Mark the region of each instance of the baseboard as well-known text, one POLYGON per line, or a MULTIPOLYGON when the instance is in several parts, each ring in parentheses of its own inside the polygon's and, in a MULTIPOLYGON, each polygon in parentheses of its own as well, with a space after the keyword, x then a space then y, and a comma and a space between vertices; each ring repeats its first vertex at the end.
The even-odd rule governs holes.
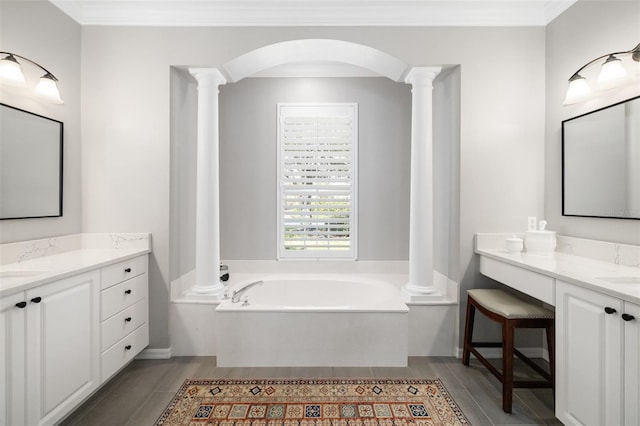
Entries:
POLYGON ((136 359, 170 359, 172 355, 171 354, 171 347, 165 348, 146 349, 136 356, 136 359))

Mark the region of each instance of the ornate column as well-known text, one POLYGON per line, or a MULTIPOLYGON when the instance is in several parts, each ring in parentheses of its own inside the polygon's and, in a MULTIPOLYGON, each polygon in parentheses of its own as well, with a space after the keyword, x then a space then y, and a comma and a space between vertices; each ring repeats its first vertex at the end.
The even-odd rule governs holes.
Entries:
POLYGON ((402 289, 402 293, 407 301, 423 301, 436 300, 442 298, 433 284, 433 166, 432 99, 433 81, 440 71, 441 67, 415 67, 410 70, 405 79, 405 83, 412 84, 411 164, 410 187, 410 219, 409 264, 409 281, 402 289))
POLYGON ((226 83, 226 79, 217 68, 190 68, 190 72, 197 81, 198 100, 197 125, 196 225, 195 284, 190 294, 220 299, 225 289, 219 279, 220 251, 219 198, 219 144, 218 101, 219 86, 226 83))

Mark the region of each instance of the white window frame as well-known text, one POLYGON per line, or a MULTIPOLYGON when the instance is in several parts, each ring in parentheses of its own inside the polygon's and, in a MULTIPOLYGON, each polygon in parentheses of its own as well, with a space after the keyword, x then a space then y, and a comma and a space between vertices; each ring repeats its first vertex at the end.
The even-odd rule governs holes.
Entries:
POLYGON ((357 213, 358 143, 358 103, 277 103, 277 110, 277 199, 277 224, 278 260, 304 259, 309 260, 357 260, 357 213), (285 248, 284 197, 286 189, 283 180, 283 172, 284 146, 282 142, 284 118, 289 117, 347 117, 351 119, 352 126, 350 153, 351 160, 350 175, 350 190, 349 195, 350 203, 349 226, 349 250, 333 250, 329 249, 321 250, 291 250, 285 248))

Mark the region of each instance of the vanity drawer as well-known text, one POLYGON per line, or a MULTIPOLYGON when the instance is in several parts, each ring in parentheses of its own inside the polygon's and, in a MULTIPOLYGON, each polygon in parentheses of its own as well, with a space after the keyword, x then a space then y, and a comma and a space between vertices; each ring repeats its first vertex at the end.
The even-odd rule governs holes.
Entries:
POLYGON ((551 277, 503 262, 483 256, 480 257, 480 273, 510 287, 555 307, 555 279, 551 277))
POLYGON ((148 269, 148 255, 144 255, 105 267, 101 269, 101 289, 105 289, 121 282, 142 274, 146 274, 148 269))
POLYGON ((142 299, 132 306, 129 307, 108 319, 101 324, 101 351, 105 350, 140 326, 148 321, 147 308, 148 304, 146 299, 142 299))
POLYGON ((143 299, 146 299, 148 295, 148 279, 147 274, 143 274, 101 291, 101 322, 115 314, 143 299))
POLYGON ((149 339, 148 324, 146 323, 119 341, 107 350, 102 353, 101 358, 101 382, 105 381, 122 367, 130 361, 148 345, 149 339))

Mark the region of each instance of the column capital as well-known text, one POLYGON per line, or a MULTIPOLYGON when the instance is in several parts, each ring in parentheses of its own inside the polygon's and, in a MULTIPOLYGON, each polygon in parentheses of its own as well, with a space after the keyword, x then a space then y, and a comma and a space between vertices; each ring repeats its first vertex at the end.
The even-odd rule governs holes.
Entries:
POLYGON ((209 83, 217 87, 221 85, 226 84, 227 80, 222 73, 219 68, 189 68, 190 74, 195 78, 198 83, 198 86, 205 85, 209 83))
POLYGON ((406 75, 405 79, 405 83, 410 84, 414 86, 419 85, 431 84, 436 77, 441 71, 442 67, 412 67, 406 75))

